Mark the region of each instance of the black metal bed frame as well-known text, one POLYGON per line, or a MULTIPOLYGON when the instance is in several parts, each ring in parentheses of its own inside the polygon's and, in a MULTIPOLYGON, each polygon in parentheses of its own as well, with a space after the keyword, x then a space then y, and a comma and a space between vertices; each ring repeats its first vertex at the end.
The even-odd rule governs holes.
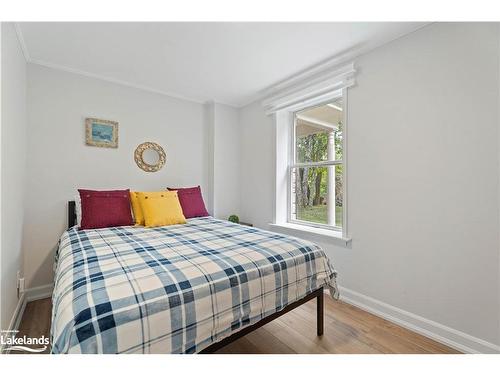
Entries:
POLYGON ((321 287, 300 300, 287 305, 284 309, 264 318, 250 326, 246 327, 241 330, 222 340, 213 344, 198 353, 205 354, 213 353, 242 337, 253 331, 289 312, 294 309, 315 298, 317 299, 317 335, 322 337, 324 330, 324 296, 323 287, 321 287))
MULTIPOLYGON (((322 337, 324 330, 324 295, 323 286, 307 295, 303 298, 288 305, 281 310, 268 316, 253 324, 242 329, 226 338, 207 347, 199 352, 201 354, 205 354, 214 353, 224 347, 238 339, 274 320, 294 309, 315 298, 316 298, 317 312, 317 335, 322 337)), ((75 201, 68 201, 68 229, 76 225, 76 212, 75 201)))
POLYGON ((68 201, 68 224, 67 228, 69 229, 77 224, 76 205, 75 201, 68 201))

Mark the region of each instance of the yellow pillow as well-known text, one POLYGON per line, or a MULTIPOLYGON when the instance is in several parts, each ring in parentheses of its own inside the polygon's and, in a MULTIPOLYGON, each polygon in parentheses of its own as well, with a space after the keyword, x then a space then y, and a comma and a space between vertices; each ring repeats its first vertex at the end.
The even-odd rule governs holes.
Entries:
POLYGON ((139 201, 141 206, 145 221, 145 227, 153 227, 177 224, 184 224, 186 221, 177 195, 177 191, 162 191, 160 192, 138 192, 139 201))
POLYGON ((139 201, 138 192, 136 192, 130 191, 130 197, 135 223, 137 225, 145 225, 145 221, 141 206, 139 201))

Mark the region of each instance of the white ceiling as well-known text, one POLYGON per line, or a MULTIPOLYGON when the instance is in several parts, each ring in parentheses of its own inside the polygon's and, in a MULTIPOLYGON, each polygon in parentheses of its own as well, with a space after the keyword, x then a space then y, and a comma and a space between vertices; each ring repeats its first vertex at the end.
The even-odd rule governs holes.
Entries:
POLYGON ((312 66, 350 50, 368 50, 420 28, 424 23, 18 23, 27 59, 31 62, 59 68, 200 102, 211 100, 239 107, 256 99, 266 88, 312 66))

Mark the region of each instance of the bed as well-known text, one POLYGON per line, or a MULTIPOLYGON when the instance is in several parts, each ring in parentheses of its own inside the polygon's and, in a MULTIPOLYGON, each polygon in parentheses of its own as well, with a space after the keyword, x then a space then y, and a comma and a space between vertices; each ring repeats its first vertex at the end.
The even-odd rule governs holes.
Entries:
POLYGON ((323 335, 323 289, 328 289, 333 297, 337 295, 336 274, 329 260, 318 245, 304 240, 208 217, 189 219, 187 224, 153 228, 131 226, 89 230, 77 230, 74 218, 74 203, 69 203, 69 229, 61 236, 56 256, 51 335, 52 339, 52 353, 212 353, 240 337, 313 298, 317 298, 317 335, 323 335))

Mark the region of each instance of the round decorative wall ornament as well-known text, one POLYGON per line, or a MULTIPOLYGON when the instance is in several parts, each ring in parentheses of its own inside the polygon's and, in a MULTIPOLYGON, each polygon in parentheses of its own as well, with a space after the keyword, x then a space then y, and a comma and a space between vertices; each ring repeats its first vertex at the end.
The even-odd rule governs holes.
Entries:
POLYGON ((134 158, 136 163, 138 167, 147 172, 155 172, 161 169, 165 163, 166 159, 166 154, 162 147, 156 143, 152 142, 145 142, 136 147, 134 154, 134 158))

